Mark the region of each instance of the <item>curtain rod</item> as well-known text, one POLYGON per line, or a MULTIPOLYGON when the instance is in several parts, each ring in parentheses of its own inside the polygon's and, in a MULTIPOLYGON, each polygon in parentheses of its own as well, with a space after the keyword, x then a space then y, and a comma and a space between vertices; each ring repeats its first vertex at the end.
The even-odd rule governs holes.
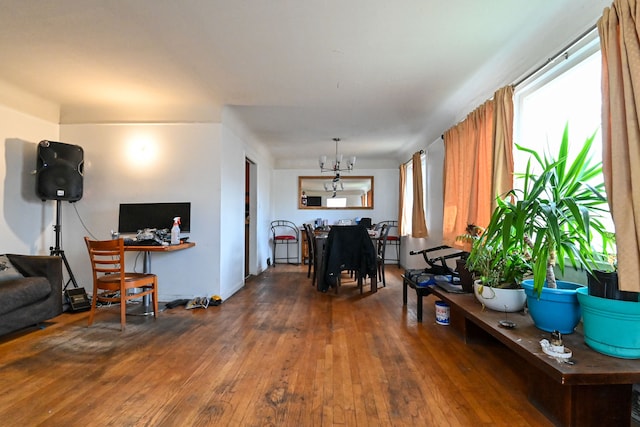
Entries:
MULTIPOLYGON (((549 58, 548 58, 546 62, 535 69, 516 82, 512 84, 514 88, 518 86, 523 83, 529 79, 534 75, 546 67, 552 62, 561 56, 567 54, 567 50, 569 49, 579 42, 597 28, 597 22, 569 43, 555 55, 549 58)), ((444 134, 442 134, 440 139, 445 140, 444 134)))
POLYGON ((567 54, 567 50, 569 49, 579 42, 597 28, 597 22, 591 26, 591 27, 576 38, 559 51, 558 53, 551 57, 547 59, 547 61, 525 76, 512 85, 514 88, 518 86, 546 67, 551 63, 560 57, 567 54))
MULTIPOLYGON (((425 154, 425 151, 422 149, 420 149, 420 150, 415 153, 425 154)), ((410 159, 403 163, 403 164, 407 164, 412 161, 412 158, 410 159)))

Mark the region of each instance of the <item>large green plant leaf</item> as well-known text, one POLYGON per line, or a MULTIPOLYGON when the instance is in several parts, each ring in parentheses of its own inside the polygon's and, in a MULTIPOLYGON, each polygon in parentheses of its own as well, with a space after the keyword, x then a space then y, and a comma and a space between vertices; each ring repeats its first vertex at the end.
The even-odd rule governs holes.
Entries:
POLYGON ((570 144, 568 123, 564 129, 561 142, 556 155, 548 153, 541 155, 539 151, 517 145, 518 149, 531 155, 523 174, 515 174, 523 179, 523 189, 511 191, 497 200, 497 206, 485 231, 485 242, 500 246, 504 256, 511 250, 530 250, 533 258, 534 287, 540 293, 546 279, 554 283, 555 278, 551 276, 555 264, 564 272, 565 258, 574 266, 590 269, 594 261, 593 251, 591 247, 592 236, 597 233, 607 242, 606 229, 598 217, 607 211, 601 163, 594 162, 591 154, 595 133, 585 140, 573 160, 569 162, 570 144), (600 179, 596 184, 590 183, 595 179, 600 179))

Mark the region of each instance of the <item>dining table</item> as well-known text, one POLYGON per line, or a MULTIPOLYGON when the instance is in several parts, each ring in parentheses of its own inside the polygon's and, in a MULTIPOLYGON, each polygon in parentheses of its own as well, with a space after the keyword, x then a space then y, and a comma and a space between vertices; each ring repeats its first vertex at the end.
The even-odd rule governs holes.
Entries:
MULTIPOLYGON (((327 287, 325 283, 325 275, 327 267, 327 256, 326 258, 327 243, 330 231, 326 230, 323 230, 315 233, 315 238, 316 269, 316 282, 315 284, 318 291, 326 292, 327 287)), ((377 241, 378 237, 377 233, 372 230, 368 230, 370 239, 374 249, 377 248, 377 241)), ((371 293, 377 293, 377 277, 375 274, 371 276, 371 293)), ((332 227, 345 227, 341 225, 335 225, 332 227)))

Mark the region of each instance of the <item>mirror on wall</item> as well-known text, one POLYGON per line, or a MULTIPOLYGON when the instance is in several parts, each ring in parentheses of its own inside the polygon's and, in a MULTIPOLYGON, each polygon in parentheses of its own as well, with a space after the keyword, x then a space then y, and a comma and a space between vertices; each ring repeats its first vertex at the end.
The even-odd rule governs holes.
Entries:
POLYGON ((328 176, 299 176, 298 183, 298 205, 299 209, 373 209, 374 203, 374 176, 328 176))

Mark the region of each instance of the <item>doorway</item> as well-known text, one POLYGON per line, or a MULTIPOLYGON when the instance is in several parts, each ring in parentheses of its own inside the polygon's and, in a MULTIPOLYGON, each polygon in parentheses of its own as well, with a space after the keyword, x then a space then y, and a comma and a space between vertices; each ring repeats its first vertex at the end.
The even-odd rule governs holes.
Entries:
POLYGON ((256 189, 257 183, 256 164, 249 159, 245 157, 245 239, 244 262, 244 275, 245 279, 252 274, 251 266, 255 265, 254 261, 256 258, 256 247, 255 243, 256 227, 255 221, 256 215, 256 189))

